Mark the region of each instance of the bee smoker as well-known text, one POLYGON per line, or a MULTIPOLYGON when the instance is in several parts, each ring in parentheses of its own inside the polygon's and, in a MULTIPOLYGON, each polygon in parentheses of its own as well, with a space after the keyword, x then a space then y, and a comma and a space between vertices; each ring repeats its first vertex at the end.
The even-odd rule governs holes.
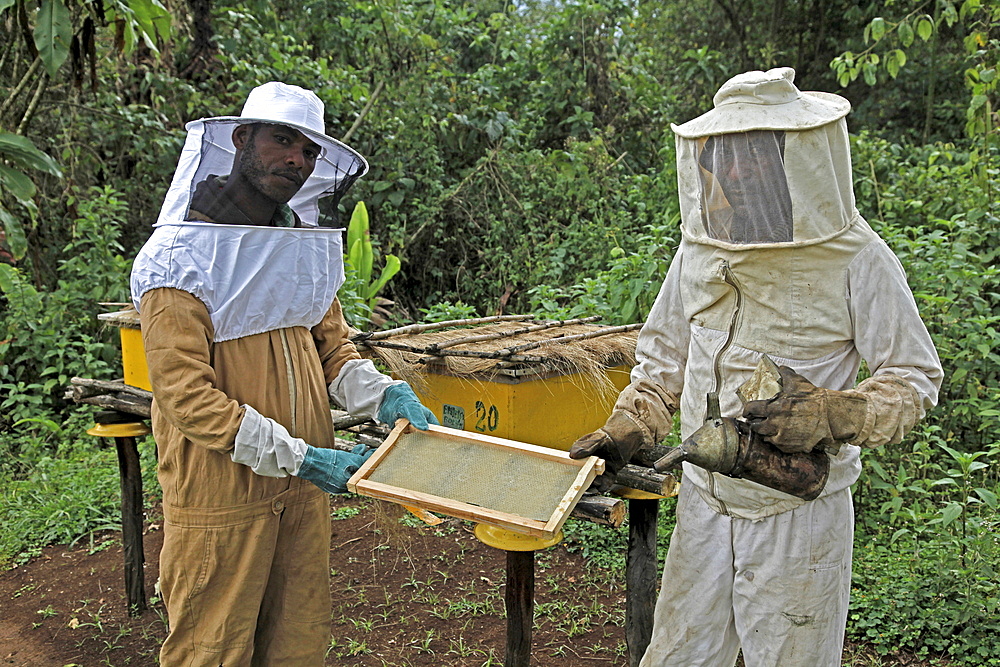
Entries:
MULTIPOLYGON (((707 412, 704 424, 682 443, 657 460, 652 467, 661 472, 678 468, 686 461, 705 469, 732 477, 746 479, 805 500, 812 500, 819 496, 827 481, 830 463, 827 451, 818 447, 807 453, 786 453, 764 440, 750 428, 750 424, 741 419, 722 417, 717 392, 707 394, 707 412)), ((759 397, 761 391, 780 387, 780 377, 774 362, 764 356, 753 377, 736 391, 744 403, 759 397)), ((777 392, 773 391, 762 399, 773 397, 777 392)))

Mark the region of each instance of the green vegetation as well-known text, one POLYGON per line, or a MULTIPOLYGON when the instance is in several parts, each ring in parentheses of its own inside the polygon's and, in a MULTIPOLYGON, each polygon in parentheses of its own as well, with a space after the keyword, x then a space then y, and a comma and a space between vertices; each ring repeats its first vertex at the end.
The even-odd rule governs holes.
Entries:
POLYGON ((347 230, 347 243, 344 259, 346 278, 340 297, 347 318, 351 321, 357 323, 368 321, 377 301, 379 292, 400 270, 400 261, 395 255, 386 255, 385 264, 377 278, 373 278, 376 259, 370 237, 369 217, 364 202, 358 202, 355 206, 347 230))
MULTIPOLYGON (((1000 665, 1000 543, 996 540, 1000 486, 1000 326, 997 97, 1000 7, 981 1, 772 3, 749 0, 634 1, 360 0, 165 4, 152 0, 84 4, 75 0, 6 0, 0 9, 0 332, 0 563, 17 563, 48 543, 80 541, 115 523, 117 496, 113 455, 85 433, 94 410, 66 403, 62 392, 72 376, 110 379, 119 374, 116 331, 102 328, 95 315, 128 300, 128 271, 135 252, 148 235, 180 150, 187 119, 237 112, 250 87, 271 79, 312 87, 326 104, 329 134, 346 138, 373 166, 344 199, 323 204, 324 225, 354 221, 352 271, 341 297, 355 326, 364 327, 376 294, 393 299, 398 322, 528 311, 561 318, 595 314, 614 324, 643 320, 679 239, 671 124, 706 111, 719 84, 737 71, 792 64, 801 87, 839 92, 850 98, 857 207, 900 257, 947 372, 939 406, 902 445, 866 452, 864 472, 856 486, 857 548, 850 637, 886 654, 898 647, 968 665, 1000 665)), ((566 542, 601 567, 620 568, 621 536, 573 525, 566 542)), ((344 644, 330 650, 357 656, 368 649, 344 644)))

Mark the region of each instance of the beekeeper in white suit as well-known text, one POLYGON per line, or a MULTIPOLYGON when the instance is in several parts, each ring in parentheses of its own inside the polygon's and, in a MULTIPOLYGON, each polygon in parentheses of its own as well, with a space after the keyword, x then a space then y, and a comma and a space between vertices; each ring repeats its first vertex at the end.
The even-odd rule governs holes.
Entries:
POLYGON ((364 460, 362 445, 353 452, 335 451, 329 398, 348 410, 390 424, 404 416, 420 428, 436 421, 407 385, 381 374, 353 348, 336 293, 344 278, 340 230, 317 227, 319 197, 339 197, 368 169, 364 158, 325 133, 322 101, 311 91, 273 81, 252 90, 240 115, 189 122, 187 142, 152 236, 137 255, 131 278, 132 299, 139 312, 153 395, 152 422, 159 453, 158 476, 163 489, 164 541, 160 559, 160 589, 169 615, 169 633, 160 651, 161 666, 322 665, 330 640, 330 493, 346 492, 346 481, 364 460))
POLYGON ((790 67, 744 73, 727 81, 716 94, 712 110, 675 129, 683 239, 638 341, 636 367, 606 426, 574 443, 571 456, 602 455, 613 469, 628 461, 637 449, 657 443, 670 431, 674 411, 680 409, 682 437, 690 436, 706 419, 706 394, 718 391, 723 416, 746 417, 760 435, 785 452, 809 451, 816 446, 843 445, 831 456, 829 480, 818 499, 807 501, 745 480, 728 477, 685 463, 674 531, 664 569, 651 642, 640 664, 644 667, 721 667, 734 664, 741 648, 747 667, 831 667, 840 665, 849 598, 854 516, 849 486, 859 477, 861 448, 896 444, 936 401, 942 375, 939 359, 918 311, 900 262, 855 209, 846 121, 850 103, 835 94, 798 91, 790 67), (783 391, 776 399, 742 405, 735 393, 766 353, 781 367, 783 391), (863 360, 872 376, 855 384, 863 360))

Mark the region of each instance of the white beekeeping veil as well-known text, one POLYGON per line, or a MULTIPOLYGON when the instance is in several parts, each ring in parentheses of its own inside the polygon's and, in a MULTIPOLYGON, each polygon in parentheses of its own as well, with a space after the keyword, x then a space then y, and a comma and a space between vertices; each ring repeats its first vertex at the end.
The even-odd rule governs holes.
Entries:
POLYGON ((362 156, 324 133, 323 102, 311 91, 273 81, 252 90, 239 117, 206 118, 188 124, 188 137, 154 230, 134 261, 130 282, 134 307, 139 310, 144 293, 163 287, 190 292, 205 304, 213 323, 215 342, 224 341, 291 326, 314 327, 327 313, 344 278, 340 229, 317 227, 319 197, 340 196, 369 168, 362 156), (294 181, 297 192, 279 174, 296 170, 282 159, 265 161, 245 159, 258 148, 247 141, 241 154, 240 174, 256 168, 255 184, 282 194, 269 226, 219 220, 211 211, 218 211, 238 220, 239 206, 223 189, 235 161, 234 129, 245 124, 264 124, 279 155, 286 140, 294 150, 316 151, 314 169, 304 182, 294 181))
POLYGON ((180 222, 189 218, 189 209, 197 189, 210 187, 230 173, 236 151, 232 138, 233 130, 239 125, 260 123, 290 127, 301 132, 321 147, 312 173, 288 204, 306 226, 317 226, 319 216, 318 199, 331 195, 340 196, 360 177, 368 171, 368 164, 362 156, 349 147, 325 134, 323 102, 312 91, 278 82, 270 82, 253 89, 249 95, 240 115, 200 119, 187 124, 188 135, 175 173, 157 221, 157 225, 180 222))
POLYGON ((856 214, 851 175, 850 149, 844 117, 850 111, 850 103, 840 96, 819 92, 801 92, 794 84, 794 69, 778 68, 766 72, 752 71, 729 79, 714 96, 714 109, 687 123, 671 126, 676 135, 679 191, 684 235, 692 241, 733 249, 779 244, 811 244, 833 237, 849 227, 856 214))

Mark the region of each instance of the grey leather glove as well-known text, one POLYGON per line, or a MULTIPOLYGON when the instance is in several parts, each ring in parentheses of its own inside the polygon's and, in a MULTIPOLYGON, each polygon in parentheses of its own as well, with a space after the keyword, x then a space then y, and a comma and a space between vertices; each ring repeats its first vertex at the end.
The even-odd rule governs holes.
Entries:
POLYGON ((782 390, 771 399, 748 402, 744 408, 743 415, 749 422, 752 430, 786 453, 809 452, 815 447, 835 448, 844 443, 855 441, 865 427, 868 409, 868 399, 858 391, 836 391, 815 386, 807 379, 786 366, 779 366, 782 390))
POLYGON ((672 416, 677 408, 677 397, 659 385, 647 379, 639 379, 634 381, 620 393, 613 410, 603 427, 578 439, 571 447, 569 454, 570 458, 579 459, 589 456, 597 456, 605 460, 605 472, 598 480, 597 487, 608 486, 601 479, 611 478, 621 470, 641 448, 656 444, 666 437, 672 426, 672 416))
POLYGON ((578 439, 571 447, 569 455, 574 460, 596 455, 605 461, 605 474, 613 476, 629 463, 632 457, 644 445, 644 433, 637 423, 625 413, 616 411, 612 413, 603 427, 578 439))

